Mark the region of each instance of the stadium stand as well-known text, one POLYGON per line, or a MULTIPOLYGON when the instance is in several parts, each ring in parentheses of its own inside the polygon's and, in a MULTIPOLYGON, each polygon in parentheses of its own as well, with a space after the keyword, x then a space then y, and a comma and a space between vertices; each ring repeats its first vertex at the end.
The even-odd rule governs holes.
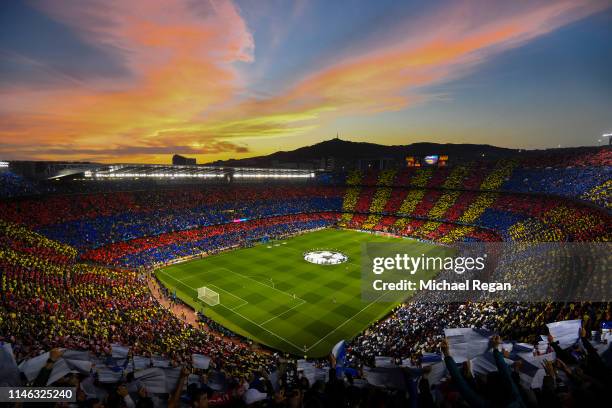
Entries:
POLYGON ((30 195, 43 193, 52 190, 49 188, 42 188, 35 183, 30 182, 23 177, 14 173, 7 171, 0 172, 0 197, 7 198, 17 197, 30 195))
MULTIPOLYGON (((160 299, 181 303, 171 293, 151 289, 150 267, 185 257, 198 256, 252 243, 266 236, 284 236, 329 226, 386 232, 446 244, 477 241, 542 242, 609 242, 612 237, 610 207, 611 149, 603 148, 596 153, 535 157, 489 163, 473 163, 441 169, 423 168, 336 175, 342 185, 236 185, 64 194, 51 194, 14 175, 2 175, 0 213, 0 343, 30 377, 11 377, 16 383, 77 385, 82 406, 92 406, 94 401, 103 401, 109 406, 143 406, 205 403, 224 407, 257 402, 266 406, 559 406, 594 405, 606 398, 612 381, 608 351, 596 350, 591 340, 612 322, 612 308, 606 303, 443 303, 421 298, 402 305, 348 343, 342 369, 335 357, 329 361, 297 362, 251 346, 249 342, 206 318, 195 328, 163 305, 160 299), (456 361, 444 338, 444 330, 453 327, 486 330, 514 343, 513 358, 521 347, 535 357, 541 377, 539 385, 525 386, 524 375, 530 359, 510 367, 499 349, 492 352, 492 370, 484 375, 466 362, 456 361), (582 329, 577 344, 566 350, 551 336, 543 340, 549 322, 581 319, 582 329), (401 371, 406 393, 374 383, 383 368, 401 371), (79 349, 84 369, 59 370, 60 360, 72 364, 79 349), (166 379, 163 388, 139 379, 142 372, 166 379), (36 370, 25 370, 41 352, 47 352, 36 370), (446 373, 443 380, 433 375, 438 368, 446 373), (546 361, 552 351, 556 353, 556 363, 546 361), (306 371, 322 373, 320 377, 305 376, 306 371), (205 356, 205 365, 194 363, 205 356)), ((491 337, 492 345, 502 347, 497 336, 491 337)))

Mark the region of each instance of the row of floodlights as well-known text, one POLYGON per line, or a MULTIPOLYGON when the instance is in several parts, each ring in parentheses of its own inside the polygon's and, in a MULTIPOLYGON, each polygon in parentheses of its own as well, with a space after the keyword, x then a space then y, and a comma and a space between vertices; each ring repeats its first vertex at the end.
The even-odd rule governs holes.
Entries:
MULTIPOLYGON (((93 173, 90 171, 85 171, 84 176, 89 178, 93 177, 98 178, 135 178, 139 177, 158 178, 223 178, 225 175, 221 173, 200 173, 196 174, 180 173, 93 173)), ((236 178, 311 178, 316 175, 313 173, 290 174, 270 173, 236 173, 232 176, 236 178)))
POLYGON ((138 177, 149 178, 221 178, 225 176, 222 174, 206 174, 202 173, 198 174, 176 173, 99 173, 85 172, 85 177, 108 178, 140 178, 138 177))
POLYGON ((9 167, 9 162, 5 161, 0 161, 0 168, 5 168, 9 167))
POLYGON ((288 174, 271 173, 235 173, 233 178, 311 178, 316 175, 313 173, 288 174))

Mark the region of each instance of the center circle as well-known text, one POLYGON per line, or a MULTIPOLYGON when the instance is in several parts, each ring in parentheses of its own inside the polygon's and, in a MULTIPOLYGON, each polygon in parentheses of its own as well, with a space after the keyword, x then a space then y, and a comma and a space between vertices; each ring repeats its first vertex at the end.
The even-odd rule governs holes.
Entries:
POLYGON ((321 265, 335 265, 343 263, 348 260, 348 256, 340 252, 332 250, 315 250, 304 253, 304 260, 311 263, 321 265))

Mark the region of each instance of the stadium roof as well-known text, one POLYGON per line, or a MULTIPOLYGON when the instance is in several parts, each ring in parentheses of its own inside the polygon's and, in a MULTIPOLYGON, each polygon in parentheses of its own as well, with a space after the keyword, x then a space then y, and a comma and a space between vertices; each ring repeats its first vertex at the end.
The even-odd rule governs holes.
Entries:
POLYGON ((86 178, 199 178, 203 179, 208 178, 309 178, 316 176, 312 170, 294 169, 258 168, 234 167, 223 167, 192 165, 162 165, 116 164, 89 169, 83 173, 86 178))
POLYGON ((189 165, 133 164, 106 164, 86 162, 5 161, 0 161, 0 167, 10 168, 10 170, 27 177, 39 179, 62 179, 66 178, 107 179, 135 179, 139 178, 164 179, 234 179, 255 179, 259 178, 268 179, 307 179, 316 177, 315 169, 267 168, 224 166, 189 165))

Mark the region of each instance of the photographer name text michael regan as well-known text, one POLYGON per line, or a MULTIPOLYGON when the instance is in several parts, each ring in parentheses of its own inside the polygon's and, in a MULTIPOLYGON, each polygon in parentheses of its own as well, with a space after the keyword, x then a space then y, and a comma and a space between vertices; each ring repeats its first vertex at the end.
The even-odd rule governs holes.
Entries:
POLYGON ((485 282, 478 280, 467 280, 459 282, 450 282, 446 280, 424 280, 414 281, 403 279, 395 282, 386 282, 382 280, 374 280, 371 285, 375 291, 413 291, 417 290, 440 291, 480 291, 492 293, 502 291, 512 291, 512 285, 507 282, 485 282))

